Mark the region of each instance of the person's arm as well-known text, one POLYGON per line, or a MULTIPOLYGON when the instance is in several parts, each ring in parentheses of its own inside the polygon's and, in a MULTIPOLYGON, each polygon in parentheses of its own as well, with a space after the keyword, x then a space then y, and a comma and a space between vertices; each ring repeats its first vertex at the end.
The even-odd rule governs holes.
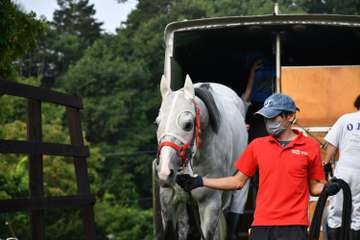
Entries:
POLYGON ((326 154, 324 159, 324 163, 327 164, 331 163, 331 159, 332 160, 334 159, 337 152, 337 147, 333 145, 330 143, 328 143, 326 149, 326 154))
POLYGON ((325 173, 323 168, 320 149, 320 144, 318 143, 314 143, 317 145, 313 147, 314 150, 308 154, 309 158, 310 164, 308 168, 309 190, 310 194, 314 196, 318 196, 322 191, 324 187, 325 179, 325 173))
POLYGON ((322 191, 326 191, 327 195, 330 196, 336 195, 340 190, 341 189, 337 182, 330 180, 327 182, 322 182, 318 180, 310 179, 310 194, 314 196, 318 196, 320 195, 322 191))
POLYGON ((210 178, 204 177, 203 180, 203 185, 206 187, 214 189, 225 190, 237 190, 242 188, 245 184, 249 177, 241 172, 242 171, 238 171, 234 176, 232 176, 221 178, 210 178))
POLYGON ((248 145, 248 146, 241 155, 238 160, 234 163, 235 168, 239 170, 234 176, 223 177, 219 178, 211 178, 199 176, 191 176, 188 174, 181 174, 177 175, 176 180, 177 184, 181 186, 186 192, 189 192, 196 188, 201 187, 206 187, 214 189, 225 190, 234 190, 241 189, 249 178, 256 172, 257 166, 257 162, 254 156, 253 149, 254 143, 257 141, 254 141, 248 145))
POLYGON ((187 192, 189 192, 194 189, 200 187, 206 187, 214 189, 225 190, 234 190, 241 189, 247 181, 248 177, 248 176, 239 171, 235 174, 237 175, 227 177, 219 178, 210 178, 199 176, 191 176, 188 174, 183 174, 177 175, 176 180, 177 184, 178 184, 187 192))
POLYGON ((262 59, 259 59, 255 61, 250 70, 250 71, 247 84, 246 89, 242 96, 242 99, 247 102, 248 102, 251 96, 253 86, 255 77, 255 73, 257 69, 259 69, 262 65, 262 59))
POLYGON ((322 182, 318 180, 310 179, 310 193, 311 195, 316 196, 320 195, 320 194, 323 190, 325 184, 322 182))

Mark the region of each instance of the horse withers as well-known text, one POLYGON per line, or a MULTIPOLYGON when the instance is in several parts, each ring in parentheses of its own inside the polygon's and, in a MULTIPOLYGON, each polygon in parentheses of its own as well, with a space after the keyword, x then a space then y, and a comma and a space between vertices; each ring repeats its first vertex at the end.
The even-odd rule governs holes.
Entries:
POLYGON ((175 239, 184 240, 189 239, 193 236, 194 224, 199 222, 200 232, 205 239, 225 239, 226 231, 222 226, 226 226, 222 212, 226 209, 238 213, 242 213, 247 198, 248 184, 241 190, 232 192, 209 189, 204 187, 192 190, 190 194, 185 193, 175 182, 177 174, 187 173, 193 175, 199 175, 213 178, 229 176, 235 173, 233 165, 235 160, 240 156, 247 144, 248 138, 244 120, 246 110, 243 102, 234 91, 224 85, 213 83, 198 83, 193 85, 189 76, 186 77, 185 84, 182 89, 175 91, 171 90, 169 81, 163 76, 160 85, 160 89, 162 97, 162 102, 156 122, 158 126, 157 132, 158 148, 158 156, 153 165, 156 187, 158 196, 154 197, 160 201, 162 231, 158 234, 157 239, 175 239), (191 201, 197 202, 198 212, 189 211, 189 206, 191 201), (193 218, 199 215, 199 221, 193 218))

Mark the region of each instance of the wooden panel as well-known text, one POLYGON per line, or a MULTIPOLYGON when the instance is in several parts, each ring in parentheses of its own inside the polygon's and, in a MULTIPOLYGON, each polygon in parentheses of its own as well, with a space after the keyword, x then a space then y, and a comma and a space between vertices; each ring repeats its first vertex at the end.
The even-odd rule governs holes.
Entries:
MULTIPOLYGON (((41 154, 29 154, 29 181, 30 197, 31 199, 42 198, 44 194, 43 175, 43 158, 41 154)), ((27 135, 28 140, 34 142, 41 143, 42 139, 41 107, 41 102, 37 100, 28 99, 27 114, 27 135)), ((40 240, 44 240, 45 238, 44 213, 43 210, 32 210, 30 217, 32 232, 32 239, 40 240)))
MULTIPOLYGON (((67 108, 67 113, 69 130, 70 136, 71 144, 79 146, 83 145, 82 128, 80 122, 80 114, 78 110, 73 108, 67 108)), ((78 193, 81 194, 86 194, 90 193, 90 189, 88 180, 87 167, 87 163, 85 158, 74 158, 75 170, 76 175, 77 179, 78 193)))
POLYGON ((82 108, 83 106, 81 98, 50 90, 43 88, 31 86, 14 82, 8 81, 0 80, 0 93, 9 95, 22 97, 45 101, 72 107, 78 108, 82 108))
POLYGON ((91 206, 95 204, 95 197, 92 195, 83 195, 81 196, 66 196, 58 197, 40 198, 26 199, 24 198, 18 199, 0 200, 0 212, 8 212, 25 211, 42 210, 52 208, 70 208, 82 206, 91 206))
POLYGON ((79 109, 82 108, 82 102, 80 98, 49 90, 17 83, 0 80, 0 94, 6 94, 21 97, 28 98, 27 118, 28 141, 6 140, 0 139, 0 153, 29 154, 29 177, 30 199, 18 199, 4 200, 0 201, 0 212, 26 211, 30 211, 31 217, 32 239, 41 240, 45 240, 44 213, 44 209, 50 208, 73 207, 80 207, 85 231, 85 240, 96 240, 96 232, 93 207, 95 203, 95 197, 90 194, 90 188, 87 170, 87 163, 86 159, 89 155, 89 149, 83 145, 82 129, 80 122, 80 114, 79 109), (78 196, 71 196, 51 198, 44 198, 43 169, 43 154, 47 155, 70 156, 74 157, 74 161, 78 190, 78 196), (46 101, 67 106, 68 120, 71 141, 71 145, 66 144, 46 143, 42 143, 41 108, 41 101, 46 101))
POLYGON ((85 157, 89 156, 89 149, 84 146, 74 146, 65 144, 45 143, 29 142, 25 141, 9 140, 0 140, 0 153, 7 153, 30 154, 43 154, 47 155, 66 156, 72 156, 85 157))
POLYGON ((298 118, 301 124, 307 126, 330 126, 336 121, 338 117, 345 113, 355 111, 353 104, 354 100, 360 93, 360 66, 333 66, 329 67, 282 67, 281 72, 281 92, 291 95, 301 110, 298 114, 298 118))
MULTIPOLYGON (((80 118, 80 113, 78 109, 67 107, 66 110, 68 121, 71 144, 79 146, 83 145, 83 140, 81 123, 80 118)), ((87 164, 86 158, 82 157, 74 157, 74 161, 76 177, 77 181, 77 191, 79 195, 90 195, 90 186, 88 177, 87 164)), ((84 226, 86 240, 96 240, 96 227, 95 222, 94 211, 92 206, 86 206, 81 209, 81 213, 84 226)))

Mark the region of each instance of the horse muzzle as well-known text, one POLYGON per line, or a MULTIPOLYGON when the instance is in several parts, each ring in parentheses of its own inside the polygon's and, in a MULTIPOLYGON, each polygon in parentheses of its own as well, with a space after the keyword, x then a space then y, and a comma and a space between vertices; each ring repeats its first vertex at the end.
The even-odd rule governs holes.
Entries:
POLYGON ((175 184, 175 177, 178 166, 179 158, 173 148, 165 147, 161 150, 161 154, 159 155, 158 164, 156 167, 158 177, 160 186, 165 187, 169 187, 175 184))
POLYGON ((161 187, 170 187, 174 185, 175 183, 175 177, 174 170, 170 170, 170 173, 168 175, 160 177, 160 172, 159 175, 159 183, 161 187))

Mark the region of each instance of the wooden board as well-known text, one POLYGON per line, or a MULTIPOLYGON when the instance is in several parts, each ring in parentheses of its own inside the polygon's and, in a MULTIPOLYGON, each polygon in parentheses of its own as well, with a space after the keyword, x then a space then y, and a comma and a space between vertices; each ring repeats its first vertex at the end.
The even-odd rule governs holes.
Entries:
POLYGON ((19 83, 12 81, 7 81, 0 79, 0 94, 4 94, 21 97, 39 100, 76 108, 82 109, 83 107, 82 101, 80 97, 70 95, 39 87, 32 86, 19 83))
POLYGON ((90 153, 88 147, 79 145, 62 144, 50 143, 44 143, 24 141, 12 140, 6 140, 0 139, 0 153, 4 153, 27 154, 42 154, 46 155, 65 156, 88 157, 90 153))
POLYGON ((353 104, 354 100, 360 93, 360 66, 325 66, 315 67, 281 67, 281 91, 291 96, 295 101, 300 109, 300 111, 297 115, 300 123, 306 126, 330 126, 336 121, 338 117, 345 113, 355 111, 353 104))

